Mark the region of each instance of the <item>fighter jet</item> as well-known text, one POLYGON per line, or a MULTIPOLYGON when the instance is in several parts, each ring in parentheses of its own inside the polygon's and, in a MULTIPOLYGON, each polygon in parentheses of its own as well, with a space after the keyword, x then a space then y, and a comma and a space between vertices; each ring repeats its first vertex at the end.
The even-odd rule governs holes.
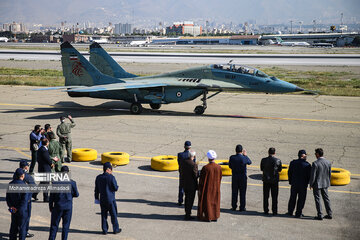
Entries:
POLYGON ((63 89, 72 97, 85 97, 121 100, 131 103, 130 110, 131 114, 140 114, 143 109, 142 104, 149 104, 152 109, 160 109, 162 104, 178 103, 193 100, 202 95, 202 104, 195 107, 194 112, 199 115, 203 114, 207 107, 207 99, 213 97, 223 91, 240 91, 274 93, 283 93, 305 91, 295 85, 279 79, 275 77, 271 77, 258 69, 247 66, 232 64, 231 60, 228 64, 216 64, 172 72, 158 75, 141 77, 127 72, 97 43, 93 43, 90 47, 90 62, 82 55, 68 42, 64 42, 61 46, 62 62, 63 74, 65 78, 65 86, 40 89, 42 90, 59 89, 63 89), (214 92, 211 96, 207 96, 209 92, 214 92))

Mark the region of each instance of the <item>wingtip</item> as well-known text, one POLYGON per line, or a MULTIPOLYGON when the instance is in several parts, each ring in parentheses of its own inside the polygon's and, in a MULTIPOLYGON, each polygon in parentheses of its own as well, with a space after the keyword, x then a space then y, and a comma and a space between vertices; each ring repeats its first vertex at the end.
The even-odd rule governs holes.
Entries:
POLYGON ((100 44, 96 42, 93 42, 90 46, 90 50, 93 49, 97 48, 101 48, 100 44))
POLYGON ((73 48, 73 46, 67 41, 66 41, 60 45, 61 49, 69 48, 73 48))

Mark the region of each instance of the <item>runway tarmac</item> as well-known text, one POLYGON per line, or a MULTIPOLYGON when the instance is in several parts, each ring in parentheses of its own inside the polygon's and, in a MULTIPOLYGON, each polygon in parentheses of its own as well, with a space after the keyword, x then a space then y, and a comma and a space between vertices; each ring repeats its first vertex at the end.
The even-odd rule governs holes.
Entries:
MULTIPOLYGON (((162 106, 161 110, 145 110, 142 115, 131 115, 127 108, 129 104, 119 101, 84 98, 71 98, 61 91, 36 92, 30 87, 0 86, 0 93, 0 162, 0 197, 0 236, 5 236, 9 229, 10 215, 7 211, 4 188, 9 181, 20 159, 29 159, 29 134, 35 124, 51 124, 55 130, 61 115, 72 114, 77 125, 73 130, 73 148, 87 147, 96 149, 99 153, 111 151, 128 152, 131 156, 129 165, 115 168, 115 175, 120 189, 116 195, 118 206, 118 220, 123 232, 115 239, 295 239, 356 239, 360 233, 359 226, 360 206, 360 166, 358 162, 360 149, 360 98, 300 95, 232 94, 222 93, 208 101, 208 108, 203 116, 193 115, 193 108, 200 103, 199 99, 189 102, 162 106), (234 151, 236 144, 243 144, 253 164, 248 168, 247 213, 231 212, 231 177, 223 177, 221 188, 221 216, 217 223, 196 222, 183 222, 184 208, 177 205, 178 172, 156 172, 149 167, 151 157, 166 154, 174 155, 181 150, 185 140, 191 140, 198 159, 205 161, 206 150, 213 149, 218 153, 218 159, 227 159, 234 151), (262 214, 262 190, 261 173, 258 167, 269 147, 275 147, 279 158, 286 164, 295 158, 299 149, 307 149, 309 162, 315 161, 314 148, 323 147, 326 158, 332 162, 333 166, 347 169, 352 173, 350 185, 330 187, 330 197, 334 214, 334 220, 315 221, 311 219, 316 213, 312 192, 308 191, 307 201, 304 210, 305 219, 288 218, 285 214, 290 190, 287 182, 280 182, 279 201, 279 217, 267 217, 262 214)), ((74 163, 69 164, 73 178, 77 182, 80 195, 74 202, 70 239, 113 239, 114 235, 101 236, 99 206, 93 203, 94 178, 102 171, 98 160, 94 162, 74 163)), ((33 204, 30 232, 35 234, 36 239, 47 239, 49 230, 50 214, 46 204, 40 201, 33 204)), ((194 205, 193 215, 196 214, 197 199, 194 205)))
MULTIPOLYGON (((321 66, 360 66, 360 55, 356 54, 215 54, 207 53, 163 53, 141 52, 108 52, 116 61, 121 62, 157 63, 194 63, 203 64, 226 63, 232 59, 235 64, 254 65, 290 65, 321 66)), ((44 60, 53 61, 60 60, 61 56, 58 51, 28 50, 0 49, 0 59, 7 60, 11 59, 16 60, 44 60)), ((89 57, 87 52, 80 52, 88 58, 89 57)))

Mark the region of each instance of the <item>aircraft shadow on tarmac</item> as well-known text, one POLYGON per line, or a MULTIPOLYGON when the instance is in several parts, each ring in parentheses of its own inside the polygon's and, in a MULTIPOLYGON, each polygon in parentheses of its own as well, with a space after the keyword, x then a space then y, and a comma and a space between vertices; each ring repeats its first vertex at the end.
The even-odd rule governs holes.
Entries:
MULTIPOLYGON (((75 118, 96 117, 103 116, 126 115, 131 115, 129 108, 130 104, 122 101, 111 101, 95 106, 84 106, 75 102, 67 101, 62 101, 57 103, 51 107, 36 107, 32 109, 24 109, 12 110, 4 111, 4 113, 38 113, 40 114, 25 118, 27 119, 34 119, 47 120, 59 118, 61 116, 65 116, 70 115, 75 118), (58 112, 56 113, 47 114, 47 112, 58 112)), ((240 118, 259 119, 259 118, 247 116, 237 115, 221 115, 209 114, 197 115, 192 112, 182 112, 166 110, 155 110, 144 108, 142 115, 152 115, 157 116, 161 115, 168 116, 186 116, 201 117, 232 118, 240 118)))

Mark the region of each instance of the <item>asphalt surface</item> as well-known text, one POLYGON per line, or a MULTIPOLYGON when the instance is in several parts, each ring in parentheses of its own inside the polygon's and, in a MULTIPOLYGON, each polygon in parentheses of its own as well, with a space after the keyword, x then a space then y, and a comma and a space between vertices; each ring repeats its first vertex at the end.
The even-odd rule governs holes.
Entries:
MULTIPOLYGON (((311 66, 315 65, 348 66, 360 66, 360 54, 221 54, 199 53, 163 53, 141 52, 108 52, 116 61, 121 62, 157 63, 196 63, 203 64, 226 63, 231 60, 237 64, 253 65, 256 64, 265 65, 269 64, 274 65, 300 65, 311 66)), ((9 60, 9 59, 18 60, 60 60, 61 58, 59 51, 28 50, 0 49, 0 59, 9 60)), ((88 58, 88 52, 80 52, 88 58)))
MULTIPOLYGON (((360 167, 358 162, 360 147, 360 98, 301 95, 232 94, 223 93, 208 101, 208 108, 203 116, 195 116, 192 111, 201 101, 197 99, 190 102, 163 106, 160 111, 146 110, 142 115, 134 116, 127 111, 128 104, 118 101, 83 98, 71 98, 61 91, 38 92, 29 87, 0 86, 0 184, 0 237, 6 239, 10 224, 10 215, 7 211, 4 189, 21 159, 29 159, 29 134, 35 124, 51 124, 55 129, 60 116, 71 114, 77 125, 73 130, 73 148, 87 147, 96 149, 99 154, 110 151, 128 152, 131 156, 129 165, 116 167, 114 173, 120 189, 116 194, 118 209, 118 220, 123 232, 118 235, 101 235, 99 206, 94 204, 93 193, 95 176, 101 173, 100 156, 96 162, 69 163, 73 178, 77 183, 81 197, 74 199, 74 208, 69 239, 260 239, 358 239, 359 234, 360 198, 360 167), (247 211, 243 213, 230 211, 231 203, 231 177, 223 177, 221 187, 221 217, 216 223, 183 220, 184 208, 177 205, 178 172, 154 172, 150 167, 150 158, 159 155, 175 154, 181 150, 185 140, 191 140, 198 159, 206 161, 205 155, 208 149, 216 150, 219 159, 227 159, 234 152, 235 144, 243 144, 253 164, 248 169, 247 211), (262 215, 262 190, 261 173, 258 168, 261 158, 266 156, 268 147, 275 147, 279 158, 286 164, 295 158, 299 149, 306 149, 309 155, 307 161, 314 162, 314 148, 322 147, 333 166, 347 169, 352 172, 351 183, 346 186, 331 186, 329 192, 334 216, 333 220, 316 221, 311 218, 316 215, 313 195, 309 190, 304 212, 305 218, 299 220, 285 216, 290 189, 287 182, 280 182, 279 199, 279 215, 275 217, 262 215)), ((50 214, 40 194, 40 201, 33 203, 30 231, 39 239, 48 239, 50 214)), ((196 215, 197 197, 192 214, 196 215)))

